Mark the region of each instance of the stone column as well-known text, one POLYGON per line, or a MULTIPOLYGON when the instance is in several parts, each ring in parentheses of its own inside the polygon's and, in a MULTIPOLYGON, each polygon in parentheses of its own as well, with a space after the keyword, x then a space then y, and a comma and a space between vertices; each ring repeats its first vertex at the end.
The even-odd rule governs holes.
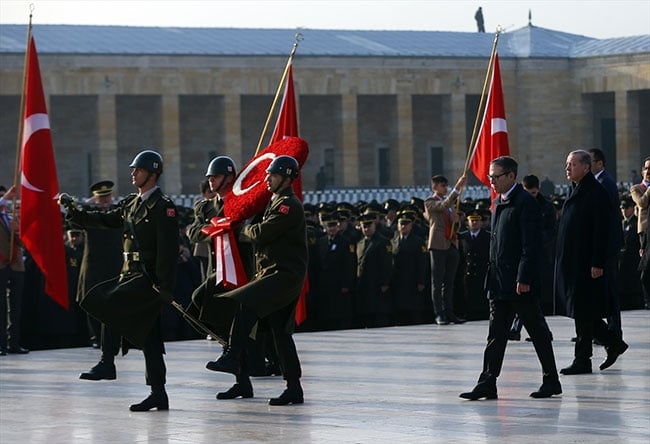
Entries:
POLYGON ((397 186, 403 186, 414 185, 414 164, 413 141, 412 104, 411 94, 397 94, 397 113, 398 151, 395 157, 395 160, 398 166, 398 171, 397 186))
POLYGON ((445 157, 450 160, 446 161, 451 167, 449 180, 451 184, 455 183, 457 177, 459 177, 464 168, 466 160, 468 147, 466 137, 466 110, 465 95, 461 93, 451 93, 450 140, 450 146, 445 152, 445 157))
POLYGON ((618 180, 626 182, 630 180, 630 171, 633 169, 640 171, 640 165, 639 160, 641 156, 639 135, 640 131, 639 125, 638 96, 633 94, 629 94, 624 90, 619 90, 615 92, 616 146, 616 160, 617 170, 616 172, 618 180))
MULTIPOLYGON (((117 123, 116 112, 116 102, 115 95, 98 95, 98 142, 97 146, 92 148, 93 159, 94 159, 92 171, 94 179, 99 180, 109 180, 114 181, 116 185, 119 183, 118 176, 118 160, 117 136, 116 127, 117 123)), ((115 195, 125 195, 132 191, 115 189, 115 195)))
POLYGON ((241 96, 238 94, 226 94, 224 97, 224 130, 225 154, 232 158, 237 166, 238 166, 238 172, 249 159, 243 159, 242 146, 241 123, 241 96))
POLYGON ((161 110, 162 152, 164 163, 164 172, 162 176, 162 186, 165 193, 171 195, 176 194, 180 194, 182 189, 181 174, 181 154, 180 150, 179 117, 179 110, 178 95, 174 94, 165 94, 161 96, 161 110))
POLYGON ((358 139, 357 116, 357 94, 343 94, 341 102, 342 104, 342 145, 341 149, 343 170, 342 174, 343 186, 359 186, 359 152, 358 139))

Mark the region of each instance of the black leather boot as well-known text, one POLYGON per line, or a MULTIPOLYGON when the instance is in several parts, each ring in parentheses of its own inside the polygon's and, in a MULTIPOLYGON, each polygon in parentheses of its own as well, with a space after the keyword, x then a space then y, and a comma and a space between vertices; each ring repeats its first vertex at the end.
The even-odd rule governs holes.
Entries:
POLYGON ((216 371, 233 374, 234 375, 239 375, 241 371, 240 362, 240 352, 233 347, 227 347, 223 352, 221 356, 214 361, 210 361, 206 364, 206 368, 212 371, 216 371))
POLYGON ((287 382, 287 387, 279 397, 269 399, 269 405, 277 406, 281 406, 291 404, 304 404, 304 397, 302 388, 300 384, 299 380, 292 380, 287 382))
POLYGON ((159 387, 152 387, 152 390, 149 396, 141 402, 130 406, 130 411, 139 412, 148 411, 154 408, 158 410, 168 410, 169 408, 168 396, 167 395, 164 386, 159 387))
POLYGON ((80 374, 78 378, 85 380, 91 380, 95 381, 102 380, 116 380, 116 369, 114 363, 102 360, 100 360, 98 364, 97 364, 88 371, 80 374))
POLYGON ((591 374, 592 373, 591 360, 589 359, 575 359, 569 367, 564 368, 560 370, 560 373, 564 375, 591 374))
POLYGON ((216 394, 216 399, 222 400, 226 400, 235 399, 241 397, 242 399, 249 398, 253 398, 253 390, 252 385, 248 379, 247 383, 243 381, 235 383, 231 388, 224 392, 220 392, 216 394))

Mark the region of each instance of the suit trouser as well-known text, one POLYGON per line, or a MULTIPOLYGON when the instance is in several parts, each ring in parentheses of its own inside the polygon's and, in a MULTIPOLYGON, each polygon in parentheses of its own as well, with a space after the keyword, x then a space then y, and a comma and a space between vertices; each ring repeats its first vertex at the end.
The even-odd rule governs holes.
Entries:
POLYGON ((530 336, 542 368, 544 379, 557 380, 557 368, 551 341, 551 333, 544 318, 539 301, 529 296, 517 296, 512 300, 490 300, 490 317, 487 344, 484 354, 483 369, 479 382, 488 382, 495 383, 501 371, 510 328, 516 312, 530 336))
POLYGON ((574 357, 575 361, 585 362, 589 361, 593 353, 593 347, 592 343, 594 338, 606 347, 613 345, 617 339, 617 335, 609 329, 606 323, 600 318, 595 319, 591 318, 575 318, 576 338, 574 357))
POLYGON ((112 362, 119 351, 121 338, 119 335, 114 332, 114 330, 109 327, 105 324, 101 324, 101 344, 102 356, 101 360, 107 362, 112 362))
POLYGON ((9 265, 0 270, 0 347, 18 347, 20 339, 20 324, 23 292, 24 288, 24 271, 13 271, 9 265))
POLYGON ((431 267, 432 276, 431 280, 432 288, 432 298, 434 311, 437 316, 441 316, 447 313, 453 313, 453 301, 455 276, 459 262, 459 253, 457 248, 453 244, 446 250, 430 249, 431 267))
POLYGON ((612 255, 607 259, 605 272, 607 273, 607 290, 609 315, 607 318, 607 322, 608 328, 617 338, 622 340, 622 328, 620 308, 620 298, 618 284, 618 255, 612 255))

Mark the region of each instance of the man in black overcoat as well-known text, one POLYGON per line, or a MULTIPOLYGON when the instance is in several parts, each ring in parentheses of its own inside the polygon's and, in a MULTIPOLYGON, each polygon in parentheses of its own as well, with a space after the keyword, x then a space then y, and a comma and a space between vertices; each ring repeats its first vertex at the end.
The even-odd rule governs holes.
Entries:
POLYGON ((487 343, 484 354, 483 367, 476 386, 471 392, 461 393, 460 398, 472 400, 497 398, 496 382, 501 372, 509 331, 514 317, 517 313, 530 336, 543 371, 542 386, 529 395, 534 398, 546 398, 562 393, 553 351, 550 331, 543 315, 540 304, 540 275, 539 264, 541 253, 541 211, 535 199, 516 181, 518 164, 512 157, 502 156, 491 161, 489 168, 489 178, 493 189, 499 196, 495 199, 493 212, 488 274, 486 282, 490 304, 490 317, 487 343))
POLYGON ((567 375, 591 373, 592 341, 597 338, 606 348, 607 358, 601 365, 601 370, 610 366, 616 361, 617 357, 627 349, 627 345, 608 329, 603 319, 609 312, 608 287, 606 269, 610 232, 610 202, 606 190, 600 185, 591 172, 591 157, 588 151, 578 150, 569 153, 566 163, 567 178, 572 182, 573 188, 564 203, 558 229, 556 256, 556 278, 555 287, 559 301, 564 305, 567 316, 575 320, 576 336, 574 359, 570 366, 562 369, 561 373, 567 375))

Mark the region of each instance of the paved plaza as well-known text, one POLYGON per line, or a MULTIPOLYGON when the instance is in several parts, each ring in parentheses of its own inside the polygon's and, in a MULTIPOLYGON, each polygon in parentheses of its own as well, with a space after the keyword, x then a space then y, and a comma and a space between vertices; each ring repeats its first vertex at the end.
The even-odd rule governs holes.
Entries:
MULTIPOLYGON (((117 359, 118 380, 94 382, 78 380, 78 374, 97 363, 99 351, 89 348, 60 349, 0 357, 0 444, 112 443, 375 443, 650 443, 650 310, 623 312, 624 336, 630 347, 614 366, 602 372, 597 367, 606 355, 602 347, 594 346, 593 375, 562 376, 563 396, 538 400, 528 397, 541 384, 541 371, 531 343, 523 341, 508 344, 503 372, 498 381, 499 400, 467 401, 458 398, 459 393, 472 389, 480 371, 487 330, 487 320, 447 326, 427 325, 295 334, 295 338, 303 369, 304 405, 276 407, 268 406, 268 399, 281 393, 285 385, 279 377, 253 378, 254 399, 217 401, 214 395, 233 384, 233 376, 207 371, 204 364, 221 353, 215 341, 199 340, 166 343, 170 411, 137 413, 130 412, 128 406, 143 399, 149 392, 144 383, 144 359, 136 349, 117 359)), ((574 321, 563 317, 547 318, 554 335, 554 347, 559 368, 570 364, 573 354, 574 321)))

